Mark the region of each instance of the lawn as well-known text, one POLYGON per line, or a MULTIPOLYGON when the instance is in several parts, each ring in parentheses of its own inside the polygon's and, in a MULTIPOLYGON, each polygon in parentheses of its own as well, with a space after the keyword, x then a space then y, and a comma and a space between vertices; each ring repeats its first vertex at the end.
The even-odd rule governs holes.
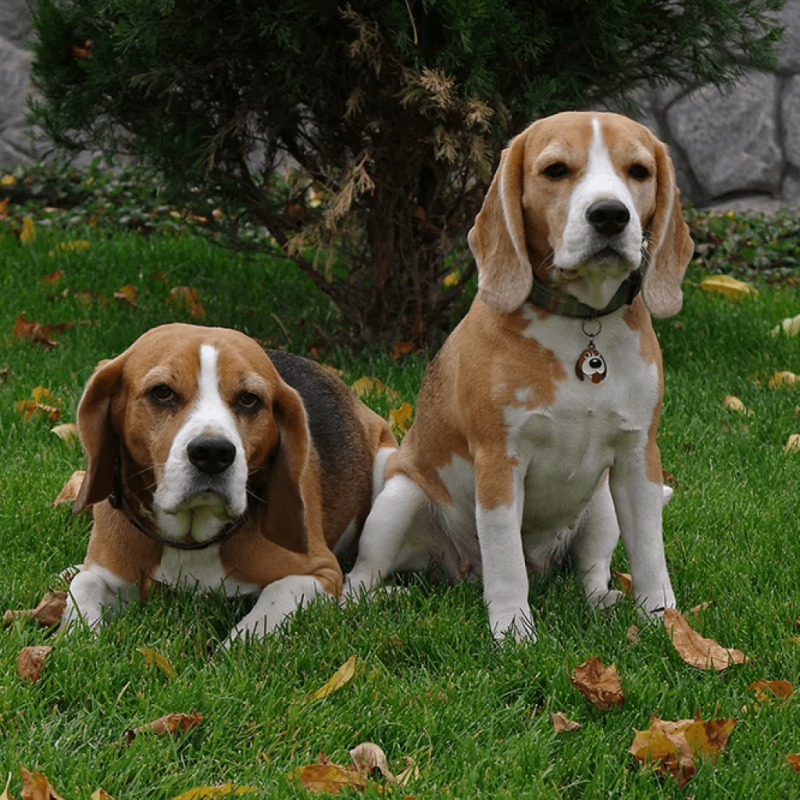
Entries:
MULTIPOLYGON (((371 779, 363 796, 440 798, 721 797, 800 797, 800 776, 785 759, 800 749, 800 452, 785 452, 788 436, 800 432, 800 385, 771 388, 768 378, 779 370, 800 371, 800 337, 770 335, 782 319, 800 314, 797 269, 781 236, 780 269, 767 222, 756 225, 766 244, 750 231, 739 248, 725 218, 698 216, 705 260, 689 269, 681 315, 656 323, 665 361, 666 395, 659 438, 664 466, 674 479, 675 495, 665 511, 665 545, 680 610, 712 603, 690 621, 702 635, 745 652, 751 661, 720 672, 696 669, 683 662, 660 622, 644 623, 630 601, 604 614, 589 611, 575 575, 566 568, 533 583, 530 597, 540 636, 535 644, 497 646, 490 635, 478 585, 432 586, 422 577, 402 591, 343 608, 321 601, 297 614, 280 637, 223 651, 217 647, 243 607, 223 599, 168 592, 131 607, 95 636, 79 633, 66 639, 21 618, 0 632, 0 776, 10 776, 9 798, 22 795, 20 765, 44 774, 62 798, 88 798, 101 787, 113 798, 174 798, 195 787, 252 787, 260 797, 295 798, 309 795, 289 774, 316 762, 321 751, 336 764, 349 765, 349 750, 367 740, 381 745, 395 775, 414 763, 405 787, 371 779), (705 720, 737 718, 727 746, 714 763, 701 762, 686 788, 661 772, 643 768, 629 753, 636 730, 648 729, 652 715, 673 721, 697 715, 705 720), (594 655, 617 667, 625 703, 604 712, 595 708, 572 686, 567 673, 594 655), (737 300, 698 287, 709 264, 757 284, 759 295, 737 300), (201 714, 201 724, 179 736, 126 733, 167 713, 201 714), (31 644, 52 646, 36 683, 17 674, 17 654, 31 644), (309 697, 355 655, 355 674, 341 689, 318 699, 309 697), (751 685, 761 679, 789 681, 796 693, 786 699, 759 697, 751 685), (581 724, 577 730, 557 734, 550 719, 556 711, 581 724), (756 272, 739 258, 746 245, 764 262, 756 272), (737 395, 751 414, 724 408, 726 395, 737 395)), ((238 327, 270 346, 308 353, 342 370, 346 381, 375 376, 399 393, 392 401, 377 393, 369 400, 382 415, 404 400, 414 405, 426 362, 421 353, 401 357, 342 345, 346 321, 286 264, 247 259, 209 244, 178 226, 143 233, 100 224, 44 225, 38 214, 33 239, 13 214, 0 223, 0 535, 2 539, 0 610, 32 608, 48 589, 65 589, 59 573, 84 555, 90 519, 51 504, 72 471, 85 466, 81 447, 50 432, 56 424, 72 421, 83 385, 99 359, 115 355, 151 325, 177 320, 238 327), (13 334, 20 313, 28 321, 72 327, 50 331, 51 349, 13 334), (39 401, 58 411, 58 420, 17 410, 39 386, 50 392, 39 401)), ((614 567, 628 570, 621 546, 614 567)))

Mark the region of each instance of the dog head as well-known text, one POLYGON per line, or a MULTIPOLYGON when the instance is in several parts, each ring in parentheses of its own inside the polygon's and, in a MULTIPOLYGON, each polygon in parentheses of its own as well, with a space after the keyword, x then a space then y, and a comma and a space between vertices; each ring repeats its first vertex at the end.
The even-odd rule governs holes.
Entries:
POLYGON ((154 530, 164 542, 196 546, 214 540, 226 526, 247 521, 259 525, 265 536, 286 548, 302 552, 309 548, 302 483, 311 455, 311 443, 305 411, 299 395, 282 381, 264 350, 248 336, 232 330, 175 324, 149 330, 116 359, 102 362, 87 383, 78 407, 77 428, 89 460, 85 479, 74 505, 74 511, 114 496, 137 524, 154 530))
POLYGON ((539 120, 511 141, 502 154, 499 167, 468 238, 479 268, 479 294, 488 305, 508 313, 520 307, 531 291, 533 275, 598 310, 605 308, 629 273, 641 267, 644 273, 644 299, 651 313, 658 317, 676 314, 682 303, 681 281, 694 246, 683 218, 673 167, 665 146, 648 129, 625 117, 612 113, 568 112, 539 120))

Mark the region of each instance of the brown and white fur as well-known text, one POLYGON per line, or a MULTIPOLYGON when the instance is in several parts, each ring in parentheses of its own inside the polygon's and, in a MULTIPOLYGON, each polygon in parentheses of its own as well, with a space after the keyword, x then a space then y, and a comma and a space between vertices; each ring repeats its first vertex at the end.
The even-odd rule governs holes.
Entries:
POLYGON ((343 576, 335 554, 354 544, 375 495, 381 487, 384 462, 397 445, 389 425, 365 406, 334 373, 308 360, 275 351, 269 357, 253 339, 234 330, 174 324, 151 329, 118 357, 101 363, 86 385, 77 413, 77 427, 89 460, 86 475, 73 509, 77 512, 93 503, 94 520, 85 561, 70 587, 69 602, 61 620, 64 628, 81 617, 90 626, 98 625, 106 609, 114 608, 156 583, 259 596, 252 610, 233 628, 229 638, 270 633, 302 603, 321 593, 338 594, 343 576))
POLYGON ((662 539, 662 504, 667 498, 656 439, 663 389, 661 354, 649 317, 675 315, 682 305, 681 281, 693 249, 666 147, 643 126, 617 114, 574 112, 539 120, 510 142, 468 238, 479 269, 479 292, 469 311, 431 363, 422 386, 413 426, 387 464, 386 483, 365 524, 356 564, 346 580, 346 592, 352 596, 395 570, 419 566, 434 557, 453 575, 481 575, 491 631, 495 636, 536 637, 528 597, 528 571, 540 571, 569 553, 575 557, 589 603, 603 607, 617 601, 618 593, 609 591, 610 562, 621 532, 631 567, 636 600, 650 615, 675 605, 662 539), (598 323, 554 313, 530 301, 534 275, 545 285, 596 310, 605 310, 624 282, 640 267, 644 274, 643 293, 600 319, 596 341, 608 371, 603 381, 581 380, 575 367, 598 323))

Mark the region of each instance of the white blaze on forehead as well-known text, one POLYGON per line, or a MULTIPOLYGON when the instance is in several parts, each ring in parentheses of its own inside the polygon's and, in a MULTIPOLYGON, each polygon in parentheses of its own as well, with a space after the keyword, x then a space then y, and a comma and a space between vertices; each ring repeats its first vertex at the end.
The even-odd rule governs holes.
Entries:
POLYGON ((577 206, 581 213, 592 203, 600 199, 615 199, 625 204, 633 216, 634 212, 633 199, 626 185, 613 165, 598 119, 594 117, 592 121, 593 136, 589 147, 586 172, 576 188, 571 205, 577 206))
POLYGON ((197 405, 190 418, 189 424, 191 424, 191 418, 195 418, 199 421, 207 421, 211 429, 206 432, 223 435, 227 430, 216 430, 218 425, 229 430, 227 423, 233 423, 229 410, 223 401, 220 392, 218 371, 217 366, 219 354, 216 348, 210 345, 205 344, 200 346, 200 367, 198 379, 198 398, 197 405))

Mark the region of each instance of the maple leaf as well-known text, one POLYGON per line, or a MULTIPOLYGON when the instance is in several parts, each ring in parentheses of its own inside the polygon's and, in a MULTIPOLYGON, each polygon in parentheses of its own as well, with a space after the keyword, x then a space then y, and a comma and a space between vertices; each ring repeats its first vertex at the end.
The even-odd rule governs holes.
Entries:
POLYGON ((314 793, 337 793, 343 789, 350 788, 365 789, 369 782, 356 769, 347 769, 341 766, 328 762, 302 766, 288 773, 289 781, 298 782, 307 790, 314 793))
POLYGON ((673 645, 685 663, 700 669, 713 669, 720 671, 727 669, 730 665, 746 663, 749 659, 743 652, 733 648, 725 648, 721 646, 714 640, 705 638, 692 629, 685 617, 676 610, 667 608, 664 612, 663 622, 668 634, 673 645))
POLYGON ((576 689, 583 694, 590 703, 600 710, 609 710, 624 703, 624 696, 618 673, 614 664, 604 669, 600 656, 593 656, 581 665, 575 668, 574 675, 569 675, 568 665, 567 669, 569 680, 576 689))
POLYGON ((201 800, 204 798, 209 798, 222 797, 230 795, 239 795, 259 792, 260 790, 256 788, 248 786, 235 787, 232 783, 229 782, 224 784, 216 786, 204 786, 194 787, 171 799, 174 800, 201 800))
POLYGON ((195 711, 190 714, 182 713, 173 713, 167 714, 143 726, 128 730, 126 734, 129 743, 133 741, 136 736, 145 733, 150 733, 158 735, 170 734, 174 735, 191 730, 200 724, 203 719, 202 715, 195 711))
POLYGON ((193 317, 197 319, 204 319, 206 316, 206 312, 200 298, 199 292, 194 288, 187 286, 179 286, 171 288, 167 300, 171 305, 184 309, 193 317))
POLYGON ((383 395, 388 399, 392 401, 399 401, 400 397, 399 393, 389 387, 378 379, 373 377, 362 377, 351 383, 351 389, 355 392, 358 397, 363 399, 372 395, 383 395))
POLYGON ((26 338, 32 341, 33 343, 42 345, 46 349, 52 349, 60 344, 50 338, 55 333, 59 333, 73 327, 73 323, 70 321, 58 324, 44 324, 27 320, 23 314, 19 314, 15 322, 13 333, 14 338, 26 338))
POLYGON ((114 293, 114 298, 124 303, 126 303, 133 308, 137 308, 137 302, 138 291, 135 286, 129 284, 122 287, 119 291, 114 293))
POLYGON ((16 405, 17 412, 22 414, 25 421, 29 420, 34 415, 40 416, 45 415, 49 421, 53 422, 57 421, 60 416, 60 407, 62 403, 61 399, 56 399, 45 387, 39 386, 32 390, 31 395, 32 399, 19 401, 16 405))
POLYGON ((21 678, 29 680, 34 683, 39 680, 45 659, 54 648, 50 646, 37 646, 25 646, 18 655, 17 662, 17 671, 21 678))
POLYGON ((73 502, 77 496, 85 478, 85 471, 78 470, 73 472, 51 505, 55 507, 65 502, 73 502))
POLYGON ((355 673, 356 656, 352 655, 334 674, 321 688, 307 695, 306 700, 315 700, 322 699, 337 690, 341 688, 352 679, 355 673))
POLYGON ((651 717, 649 730, 635 731, 634 740, 629 752, 638 760, 644 764, 652 763, 657 768, 677 779, 680 789, 693 777, 696 769, 695 761, 697 756, 709 763, 714 764, 721 752, 725 749, 731 732, 736 723, 736 718, 703 721, 698 712, 694 719, 686 719, 673 722, 651 717))
POLYGON ((791 754, 786 757, 786 761, 792 766, 794 770, 800 772, 800 753, 796 754, 791 754))
POLYGON ((405 401, 398 409, 389 409, 389 416, 392 429, 396 436, 399 436, 407 431, 411 427, 414 410, 413 406, 405 401))
POLYGON ((368 776, 376 770, 389 782, 393 784, 396 780, 389 768, 387 758, 383 750, 376 744, 369 742, 365 742, 350 750, 350 755, 353 761, 354 766, 360 774, 368 776))
POLYGON ((765 702, 775 698, 783 700, 793 696, 793 689, 792 684, 784 680, 776 680, 768 681, 762 678, 746 687, 750 690, 754 690, 759 701, 765 702))

